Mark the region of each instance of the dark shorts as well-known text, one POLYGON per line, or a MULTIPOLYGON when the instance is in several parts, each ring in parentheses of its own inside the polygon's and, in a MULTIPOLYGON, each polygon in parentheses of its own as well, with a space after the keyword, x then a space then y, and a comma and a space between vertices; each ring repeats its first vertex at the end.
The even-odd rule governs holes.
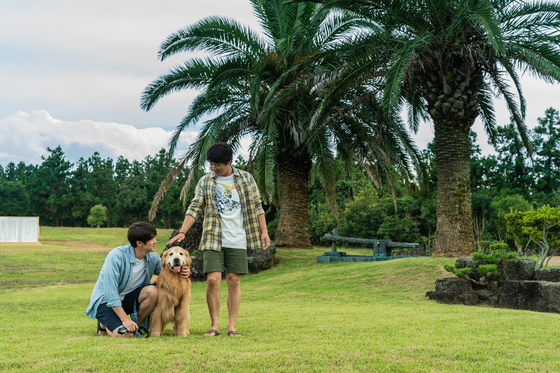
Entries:
POLYGON ((203 271, 205 274, 211 272, 225 272, 227 273, 244 274, 248 273, 247 250, 245 249, 222 248, 221 251, 209 250, 203 251, 203 271))
MULTIPOLYGON (((106 303, 98 305, 97 313, 96 317, 108 330, 113 331, 117 328, 122 325, 122 321, 120 319, 111 307, 108 307, 106 303)), ((152 284, 147 284, 141 286, 134 290, 130 293, 126 294, 122 304, 123 309, 128 316, 134 312, 134 304, 136 304, 137 312, 140 305, 138 301, 141 290, 146 286, 152 286, 152 284)))

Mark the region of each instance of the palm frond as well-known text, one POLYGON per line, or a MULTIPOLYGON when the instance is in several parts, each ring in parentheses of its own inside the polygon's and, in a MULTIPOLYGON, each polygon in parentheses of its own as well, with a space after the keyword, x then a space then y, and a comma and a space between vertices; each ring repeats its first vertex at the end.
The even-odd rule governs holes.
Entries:
POLYGON ((179 52, 195 52, 204 51, 216 56, 241 57, 250 61, 255 62, 266 50, 266 43, 262 41, 259 36, 248 28, 238 23, 234 20, 216 16, 212 16, 204 19, 194 24, 172 34, 161 44, 158 56, 161 61, 179 52))
POLYGON ((150 208, 148 215, 150 221, 154 220, 156 216, 158 207, 160 202, 165 196, 168 191, 177 178, 185 168, 188 156, 184 156, 178 163, 171 167, 168 173, 165 178, 161 183, 155 195, 150 208))

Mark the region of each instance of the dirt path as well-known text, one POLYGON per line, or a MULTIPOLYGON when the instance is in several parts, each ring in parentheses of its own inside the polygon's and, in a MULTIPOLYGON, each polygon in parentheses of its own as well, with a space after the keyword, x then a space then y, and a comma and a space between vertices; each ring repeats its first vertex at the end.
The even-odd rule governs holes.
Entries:
POLYGON ((548 266, 551 266, 560 267, 560 256, 552 256, 554 257, 549 257, 550 259, 549 263, 548 261, 548 266))
POLYGON ((41 241, 41 244, 46 245, 54 245, 58 246, 67 247, 75 251, 98 252, 104 253, 108 253, 112 248, 87 241, 41 241))

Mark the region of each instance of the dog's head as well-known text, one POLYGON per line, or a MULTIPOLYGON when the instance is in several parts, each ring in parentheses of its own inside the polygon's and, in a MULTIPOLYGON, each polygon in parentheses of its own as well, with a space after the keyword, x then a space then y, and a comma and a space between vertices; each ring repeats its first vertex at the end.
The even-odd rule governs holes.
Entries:
POLYGON ((179 246, 175 246, 170 248, 164 252, 161 261, 162 266, 165 267, 167 266, 172 272, 180 273, 183 266, 191 266, 191 259, 189 253, 185 250, 179 246))

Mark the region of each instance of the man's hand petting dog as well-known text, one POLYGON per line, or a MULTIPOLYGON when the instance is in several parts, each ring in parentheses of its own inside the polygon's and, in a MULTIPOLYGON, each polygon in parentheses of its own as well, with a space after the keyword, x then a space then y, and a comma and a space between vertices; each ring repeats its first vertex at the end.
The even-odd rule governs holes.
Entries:
POLYGON ((183 279, 187 279, 189 278, 191 273, 190 269, 191 268, 187 266, 183 266, 181 270, 181 276, 183 279))
POLYGON ((184 240, 185 238, 185 234, 182 232, 178 232, 174 237, 170 238, 166 245, 169 246, 174 246, 175 243, 178 243, 184 240))

